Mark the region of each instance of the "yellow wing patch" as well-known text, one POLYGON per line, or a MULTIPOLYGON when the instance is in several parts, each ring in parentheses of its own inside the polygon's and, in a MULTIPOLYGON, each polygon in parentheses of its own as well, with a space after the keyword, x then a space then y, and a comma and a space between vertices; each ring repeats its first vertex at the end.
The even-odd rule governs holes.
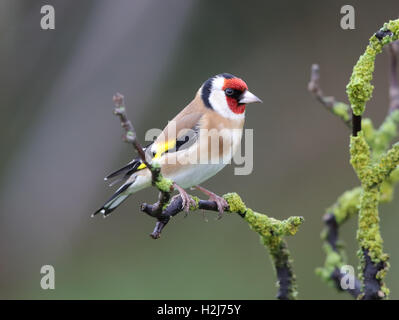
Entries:
MULTIPOLYGON (((152 160, 160 158, 165 152, 175 147, 176 143, 175 139, 171 141, 168 141, 164 143, 158 144, 156 146, 156 152, 152 160)), ((146 168, 146 166, 143 162, 137 169, 138 170, 140 170, 146 168)))

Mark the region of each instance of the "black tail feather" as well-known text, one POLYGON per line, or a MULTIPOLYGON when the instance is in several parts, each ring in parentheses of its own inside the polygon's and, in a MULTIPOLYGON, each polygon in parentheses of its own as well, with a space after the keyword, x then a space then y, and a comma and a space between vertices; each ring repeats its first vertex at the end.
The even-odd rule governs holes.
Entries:
POLYGON ((102 213, 105 218, 108 215, 119 206, 119 204, 111 209, 110 207, 112 204, 118 197, 119 196, 130 187, 133 182, 129 183, 127 183, 120 187, 111 197, 105 204, 91 215, 93 217, 99 213, 102 213))
POLYGON ((113 172, 106 177, 105 176, 105 180, 107 180, 115 177, 123 173, 133 173, 138 167, 141 163, 141 162, 137 160, 132 160, 134 161, 130 163, 114 172, 113 172))

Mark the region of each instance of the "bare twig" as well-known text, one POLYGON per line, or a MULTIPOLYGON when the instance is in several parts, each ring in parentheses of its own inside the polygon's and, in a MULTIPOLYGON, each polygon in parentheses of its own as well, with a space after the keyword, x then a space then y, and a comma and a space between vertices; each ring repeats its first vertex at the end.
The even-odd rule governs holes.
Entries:
MULTIPOLYGON (((158 183, 161 178, 160 168, 151 164, 147 159, 146 155, 139 141, 138 141, 136 132, 130 120, 128 119, 123 95, 117 92, 113 97, 113 101, 115 105, 114 112, 120 119, 121 125, 125 131, 125 135, 123 136, 123 140, 128 143, 132 144, 135 149, 143 162, 151 172, 152 176, 152 182, 154 186, 158 183)), ((170 199, 170 195, 173 190, 172 186, 169 191, 161 190, 160 188, 159 198, 158 202, 154 206, 152 213, 152 216, 160 219, 163 221, 165 217, 161 217, 162 207, 167 204, 170 199)))
POLYGON ((125 129, 125 134, 123 137, 124 141, 133 145, 133 146, 139 155, 144 164, 152 171, 152 165, 147 161, 145 153, 141 145, 137 139, 136 132, 131 122, 127 117, 124 99, 123 95, 117 92, 113 97, 113 101, 115 105, 114 112, 120 119, 121 125, 125 129))
POLYGON ((312 93, 315 98, 325 107, 325 109, 341 118, 348 127, 351 127, 352 125, 350 118, 351 118, 351 114, 349 106, 348 106, 343 103, 335 101, 337 100, 332 96, 324 96, 323 92, 320 85, 320 68, 318 64, 313 64, 311 67, 311 72, 310 81, 308 84, 308 91, 312 93))
POLYGON ((313 64, 311 67, 311 74, 310 81, 308 85, 308 90, 315 96, 317 100, 321 103, 328 109, 332 108, 335 103, 335 98, 333 97, 325 97, 320 86, 320 68, 318 64, 313 64))

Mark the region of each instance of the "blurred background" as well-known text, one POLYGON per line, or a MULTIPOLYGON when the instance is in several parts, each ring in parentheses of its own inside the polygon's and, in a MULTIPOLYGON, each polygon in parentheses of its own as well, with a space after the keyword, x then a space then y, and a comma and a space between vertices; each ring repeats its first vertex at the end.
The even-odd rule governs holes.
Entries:
MULTIPOLYGON (((232 165, 203 185, 218 193, 237 191, 250 207, 279 219, 301 214, 306 220, 296 235, 289 239, 301 299, 347 299, 347 295, 328 287, 316 277, 314 269, 325 262, 320 235, 324 210, 344 191, 357 185, 358 181, 349 163, 349 131, 340 121, 323 109, 307 91, 311 63, 320 63, 322 84, 325 93, 346 102, 345 88, 354 65, 370 37, 384 22, 397 17, 399 9, 398 1, 351 1, 356 13, 356 30, 340 29, 340 8, 348 1, 292 1, 118 0, 46 1, 0 0, 0 224, 0 299, 274 299, 276 278, 268 254, 259 242, 258 236, 237 215, 228 215, 216 222, 214 213, 206 213, 207 223, 201 213, 177 216, 165 229, 161 239, 155 241, 148 237, 156 222, 139 211, 141 202, 154 202, 158 193, 153 189, 142 191, 131 197, 108 219, 90 219, 90 215, 114 192, 102 181, 105 175, 129 161, 134 155, 132 148, 122 142, 120 124, 112 114, 112 96, 117 90, 125 95, 129 115, 142 141, 147 128, 160 128, 189 102, 204 80, 217 73, 228 72, 244 78, 251 89, 265 103, 247 107, 246 128, 254 128, 254 172, 248 176, 234 176, 232 165), (40 29, 40 7, 46 4, 55 6, 56 29, 44 31, 40 29), (55 267, 55 290, 42 290, 40 268, 47 263, 55 267)), ((393 299, 399 298, 399 251, 397 245, 399 197, 392 202, 381 206, 381 226, 386 250, 391 256, 391 268, 386 280, 393 299)), ((388 105, 388 56, 386 52, 377 58, 374 82, 376 89, 365 113, 378 124, 384 119, 388 105)), ((350 263, 357 266, 355 232, 358 222, 354 219, 343 228, 341 237, 346 243, 350 263)))

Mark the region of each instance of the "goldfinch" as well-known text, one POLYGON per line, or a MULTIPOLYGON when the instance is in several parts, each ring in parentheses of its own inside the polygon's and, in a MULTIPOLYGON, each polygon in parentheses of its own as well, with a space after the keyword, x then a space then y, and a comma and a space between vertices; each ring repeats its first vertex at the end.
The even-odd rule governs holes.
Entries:
MULTIPOLYGON (((165 128, 152 144, 148 145, 145 149, 146 155, 152 161, 160 164, 162 176, 171 179, 183 198, 183 209, 188 210, 190 199, 184 189, 194 187, 208 195, 210 200, 216 201, 220 213, 227 205, 226 201, 222 198, 198 185, 215 175, 230 161, 240 145, 241 141, 245 117, 246 104, 262 101, 248 90, 247 84, 243 80, 228 73, 224 73, 212 77, 203 83, 197 92, 194 98, 165 128)), ((151 172, 139 158, 133 160, 120 169, 108 175, 105 180, 116 178, 124 183, 101 208, 96 211, 92 216, 101 213, 105 217, 118 207, 128 196, 140 190, 151 186, 152 180, 151 172)))

